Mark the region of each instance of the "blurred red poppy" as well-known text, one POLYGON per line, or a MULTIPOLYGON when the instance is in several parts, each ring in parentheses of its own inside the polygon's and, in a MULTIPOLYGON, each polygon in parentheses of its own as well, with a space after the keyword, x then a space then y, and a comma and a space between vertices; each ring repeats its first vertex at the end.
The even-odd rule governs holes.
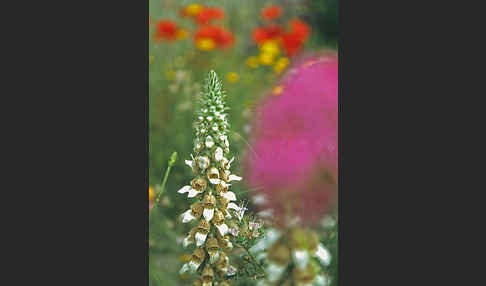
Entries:
POLYGON ((272 26, 262 27, 258 27, 253 30, 253 37, 254 41, 260 44, 266 41, 267 40, 277 38, 281 36, 282 32, 282 30, 280 26, 274 25, 270 25, 272 26))
POLYGON ((178 31, 177 25, 175 22, 168 20, 161 20, 157 22, 156 29, 155 38, 153 38, 157 41, 166 40, 171 41, 175 41, 177 38, 177 29, 178 31))
POLYGON ((208 25, 206 26, 202 26, 195 32, 194 39, 196 43, 202 39, 209 39, 213 40, 216 45, 221 48, 225 48, 230 46, 234 43, 234 38, 233 34, 229 31, 221 27, 217 26, 208 25))
POLYGON ((211 21, 223 19, 225 16, 224 12, 222 9, 214 7, 206 7, 208 8, 204 8, 196 15, 195 20, 198 24, 203 24, 201 25, 209 24, 211 21))
POLYGON ((279 6, 275 5, 271 5, 263 9, 261 14, 262 18, 267 19, 265 20, 270 20, 278 18, 281 16, 283 11, 282 10, 279 6))
POLYGON ((284 33, 281 37, 283 46, 288 56, 293 56, 299 51, 303 44, 307 39, 310 32, 310 27, 305 23, 297 19, 295 19, 290 22, 291 29, 290 32, 284 33))

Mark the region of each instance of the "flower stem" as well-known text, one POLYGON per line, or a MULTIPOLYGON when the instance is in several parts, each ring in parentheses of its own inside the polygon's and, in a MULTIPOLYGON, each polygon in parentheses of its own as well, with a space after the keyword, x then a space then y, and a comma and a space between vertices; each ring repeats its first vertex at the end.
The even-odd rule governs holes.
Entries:
POLYGON ((162 182, 161 188, 158 194, 153 207, 149 212, 149 217, 152 212, 152 210, 158 206, 162 194, 163 194, 168 177, 169 174, 171 169, 174 165, 177 159, 177 152, 174 151, 171 156, 168 162, 168 167, 165 173, 165 175, 162 182))

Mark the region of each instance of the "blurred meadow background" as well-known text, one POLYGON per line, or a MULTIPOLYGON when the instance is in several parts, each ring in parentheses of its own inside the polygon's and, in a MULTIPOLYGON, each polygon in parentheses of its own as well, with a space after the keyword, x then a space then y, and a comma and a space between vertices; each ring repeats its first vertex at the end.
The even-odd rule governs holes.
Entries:
MULTIPOLYGON (((193 178, 191 170, 184 163, 184 159, 189 159, 192 152, 194 135, 193 123, 197 97, 202 88, 202 83, 209 70, 214 69, 222 81, 227 94, 226 100, 229 111, 231 155, 236 157, 231 169, 236 173, 243 176, 243 180, 231 187, 239 199, 248 201, 248 213, 258 214, 258 210, 253 203, 253 196, 259 192, 247 185, 242 160, 251 149, 251 139, 255 109, 264 97, 270 95, 278 96, 278 81, 300 56, 327 50, 337 51, 339 35, 338 28, 338 0, 284 0, 278 1, 244 0, 195 1, 149 0, 149 153, 149 197, 151 207, 149 241, 149 259, 150 285, 192 285, 187 276, 178 273, 181 266, 187 259, 187 252, 179 243, 191 227, 178 221, 179 215, 188 209, 188 201, 176 191, 193 178), (299 39, 291 38, 285 43, 272 41, 272 28, 290 32, 306 26, 309 30, 308 35, 299 39), (169 160, 175 150, 179 155, 168 176, 164 191, 155 207, 155 199, 161 190, 161 185, 167 170, 169 160), (215 8, 206 15, 199 14, 204 7, 215 8), (267 7, 279 7, 277 9, 264 12, 267 7)), ((337 285, 337 210, 333 210, 313 227, 328 248, 333 258, 329 270, 333 285, 337 285)), ((239 279, 237 285, 256 285, 251 279, 239 279)), ((244 261, 234 258, 236 267, 244 268, 244 261)))

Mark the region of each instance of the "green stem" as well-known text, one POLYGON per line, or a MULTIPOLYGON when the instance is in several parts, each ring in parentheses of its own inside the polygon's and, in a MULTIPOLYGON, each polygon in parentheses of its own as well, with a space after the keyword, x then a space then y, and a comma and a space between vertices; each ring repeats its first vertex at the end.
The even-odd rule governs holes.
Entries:
POLYGON ((149 216, 150 216, 152 212, 159 204, 160 199, 165 189, 165 186, 171 169, 174 165, 177 159, 177 152, 174 151, 171 156, 168 162, 168 167, 165 173, 165 175, 162 182, 161 188, 154 203, 154 204, 153 208, 149 211, 149 216))
POLYGON ((246 247, 243 247, 247 253, 248 255, 251 259, 253 263, 253 264, 257 265, 260 269, 260 270, 264 272, 265 270, 258 262, 255 257, 254 257, 246 247))

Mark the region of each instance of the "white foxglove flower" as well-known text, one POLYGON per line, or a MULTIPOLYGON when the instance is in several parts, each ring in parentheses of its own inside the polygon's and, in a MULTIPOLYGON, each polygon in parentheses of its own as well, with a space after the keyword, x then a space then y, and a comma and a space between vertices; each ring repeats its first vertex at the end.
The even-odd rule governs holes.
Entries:
POLYGON ((181 275, 188 271, 190 268, 189 269, 189 264, 187 263, 185 263, 181 268, 179 272, 180 275, 181 273, 181 275))
POLYGON ((243 178, 236 175, 232 174, 230 176, 229 174, 228 181, 228 182, 235 181, 241 181, 242 179, 243 178))
POLYGON ((189 222, 195 219, 197 219, 201 216, 203 209, 203 204, 199 202, 192 204, 190 209, 185 212, 181 215, 182 219, 182 222, 185 223, 189 222))
POLYGON ((226 235, 229 231, 229 230, 228 226, 224 223, 220 224, 222 225, 215 225, 215 226, 218 230, 221 235, 222 236, 226 235))
POLYGON ((195 167, 194 161, 190 160, 185 160, 185 164, 189 166, 190 167, 192 168, 190 169, 194 171, 194 167, 195 167))
POLYGON ((185 237, 182 242, 183 247, 185 248, 191 244, 195 242, 192 240, 190 235, 186 237, 185 237))
POLYGON ((279 280, 286 267, 271 263, 268 266, 266 269, 267 279, 269 282, 273 283, 279 280))
POLYGON ((223 158, 223 149, 221 147, 217 147, 214 153, 214 159, 217 161, 219 161, 223 160, 224 156, 223 158))
POLYGON ((216 238, 212 237, 213 238, 209 238, 206 243, 206 249, 210 257, 210 263, 213 264, 219 259, 219 246, 218 241, 216 238))
POLYGON ((192 215, 192 210, 190 209, 188 210, 182 214, 181 215, 182 219, 182 223, 187 223, 195 219, 196 219, 196 217, 192 215))
POLYGON ((297 267, 304 269, 306 268, 309 261, 309 255, 307 251, 308 250, 295 250, 292 252, 292 256, 293 260, 297 267))
POLYGON ((318 258, 318 259, 323 265, 327 266, 330 264, 331 260, 331 256, 328 250, 324 246, 324 245, 320 243, 317 248, 317 250, 314 255, 314 256, 318 258))
POLYGON ((206 233, 196 232, 195 236, 196 244, 198 247, 204 244, 204 243, 206 239, 207 235, 206 233))
POLYGON ((211 148, 215 144, 213 139, 209 134, 206 138, 205 145, 207 148, 211 148))
POLYGON ((195 236, 194 236, 196 243, 197 246, 201 246, 206 240, 208 234, 210 230, 210 223, 205 220, 200 220, 200 222, 196 230, 195 236))
POLYGON ((212 220, 214 213, 215 206, 216 200, 214 196, 209 194, 207 194, 204 198, 204 208, 203 215, 206 221, 208 221, 208 222, 212 220))
POLYGON ((188 196, 186 197, 191 198, 196 196, 201 193, 199 192, 195 189, 190 186, 187 185, 183 187, 177 192, 181 194, 188 193, 188 196))
POLYGON ((236 196, 233 192, 229 191, 222 193, 223 198, 224 197, 230 201, 236 201, 236 196))
POLYGON ((214 167, 212 167, 212 168, 208 170, 207 175, 209 180, 211 184, 215 184, 216 185, 220 184, 219 173, 218 169, 214 167))
POLYGON ((213 120, 213 117, 211 116, 207 116, 206 119, 209 123, 210 122, 213 120))
POLYGON ((210 161, 208 157, 206 156, 199 156, 197 159, 198 167, 202 170, 204 170, 209 167, 210 161))

